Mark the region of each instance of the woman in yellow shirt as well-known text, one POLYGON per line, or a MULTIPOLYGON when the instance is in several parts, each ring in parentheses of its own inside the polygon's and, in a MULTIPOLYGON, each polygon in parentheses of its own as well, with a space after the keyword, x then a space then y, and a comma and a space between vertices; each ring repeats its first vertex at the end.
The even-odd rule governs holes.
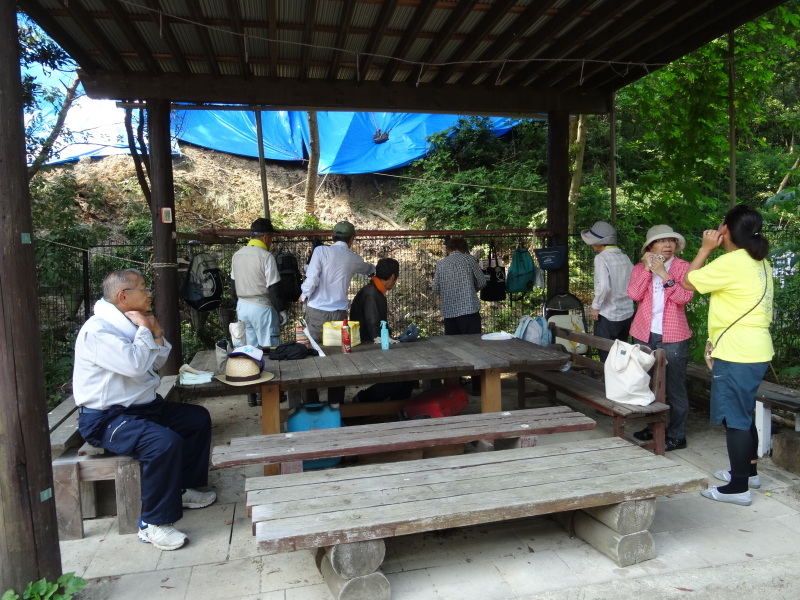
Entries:
POLYGON ((747 506, 752 503, 749 487, 757 488, 761 485, 756 466, 758 438, 753 416, 756 392, 773 355, 773 348, 769 328, 772 318, 773 291, 771 266, 766 259, 770 244, 762 235, 762 217, 758 212, 743 205, 738 205, 728 212, 718 230, 706 230, 703 234, 701 247, 681 283, 685 289, 711 294, 708 319, 709 338, 714 345, 714 358, 711 400, 711 423, 725 425, 730 471, 718 470, 713 476, 729 484, 702 491, 702 495, 714 500, 747 506), (726 253, 703 267, 710 253, 721 245, 726 253))

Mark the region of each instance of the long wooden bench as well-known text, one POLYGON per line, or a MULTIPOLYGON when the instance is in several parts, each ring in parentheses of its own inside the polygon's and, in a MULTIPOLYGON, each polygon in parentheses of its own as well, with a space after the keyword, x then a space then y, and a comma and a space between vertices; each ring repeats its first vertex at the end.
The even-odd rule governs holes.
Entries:
POLYGON ((588 430, 594 428, 595 421, 566 407, 552 407, 505 412, 453 416, 442 418, 395 422, 235 438, 228 444, 214 447, 212 451, 212 464, 215 468, 253 464, 280 464, 281 474, 301 472, 303 460, 385 453, 453 445, 480 440, 495 441, 497 446, 528 447, 535 445, 537 435, 588 430))
MULTIPOLYGON (((656 401, 646 407, 616 402, 606 398, 604 380, 574 371, 574 367, 584 367, 602 375, 604 369, 604 363, 571 351, 571 369, 567 371, 535 371, 518 373, 518 406, 523 409, 527 397, 542 395, 537 391, 526 392, 526 379, 531 379, 546 386, 551 401, 557 402, 556 393, 564 394, 612 417, 614 435, 624 438, 626 426, 638 426, 651 425, 654 439, 641 445, 660 455, 665 454, 665 438, 666 424, 669 420, 669 407, 666 403, 665 384, 666 355, 662 348, 655 351, 655 363, 651 373, 651 388, 655 395, 656 401)), ((610 340, 585 333, 566 329, 551 323, 550 328, 554 339, 561 338, 575 344, 583 344, 600 350, 609 351, 614 342, 610 340)), ((642 348, 645 352, 650 353, 649 348, 642 348)))
POLYGON ((379 569, 385 553, 384 538, 559 513, 559 522, 622 567, 655 558, 655 546, 649 528, 655 513, 655 497, 706 489, 707 476, 693 468, 670 461, 619 438, 605 438, 493 452, 246 479, 247 504, 252 510, 253 531, 261 551, 268 554, 304 549, 327 548, 323 557, 318 554, 320 569, 335 598, 389 599, 391 586, 379 569))
MULTIPOLYGON (((800 431, 800 390, 790 388, 768 381, 762 381, 756 395, 755 421, 759 436, 758 456, 765 456, 771 452, 772 422, 772 409, 778 409, 794 414, 795 431, 800 431)), ((689 362, 687 369, 687 380, 690 396, 693 400, 701 400, 708 409, 710 403, 710 399, 712 375, 704 363, 689 362)))
MULTIPOLYGON (((53 465, 54 489, 59 536, 61 540, 81 539, 84 534, 83 519, 97 516, 95 482, 114 480, 119 534, 136 533, 141 510, 140 467, 139 462, 129 457, 116 455, 85 443, 78 431, 78 411, 74 399, 71 395, 48 414, 53 465)), ((167 400, 177 400, 176 376, 165 376, 156 392, 167 400)))

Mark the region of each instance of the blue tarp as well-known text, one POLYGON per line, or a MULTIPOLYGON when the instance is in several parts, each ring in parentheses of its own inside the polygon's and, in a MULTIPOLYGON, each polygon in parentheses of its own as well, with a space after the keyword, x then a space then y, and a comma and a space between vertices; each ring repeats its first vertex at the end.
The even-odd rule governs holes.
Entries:
MULTIPOLYGON (((398 168, 424 156, 428 150, 427 138, 435 133, 449 128, 457 123, 458 115, 441 115, 398 113, 328 112, 321 111, 317 113, 320 142, 320 156, 319 173, 346 174, 368 173, 398 168), (388 139, 382 143, 375 143, 374 136, 388 133, 388 139)), ((178 139, 200 146, 224 152, 252 157, 258 157, 255 117, 253 112, 223 111, 179 111, 174 121, 178 139)), ((262 118, 265 158, 279 160, 302 160, 308 157, 309 135, 307 113, 292 111, 263 111, 262 118)), ((493 117, 489 123, 496 135, 503 135, 520 121, 493 117)))
MULTIPOLYGON (((320 155, 319 174, 353 174, 377 172, 398 168, 424 156, 429 150, 427 138, 434 133, 448 129, 457 123, 459 115, 443 115, 394 113, 320 112, 318 116, 320 155), (374 138, 382 134, 387 140, 377 144, 374 138)), ((74 161, 84 156, 100 157, 128 153, 127 138, 124 127, 124 109, 118 108, 113 100, 93 100, 81 95, 69 112, 65 126, 74 133, 74 141, 59 148, 48 164, 74 161)), ((224 110, 175 110, 172 118, 173 140, 179 140, 221 152, 251 157, 258 157, 255 115, 250 111, 224 110)), ((298 111, 262 111, 262 118, 264 155, 267 159, 300 161, 308 159, 309 133, 307 113, 298 111)), ((73 75, 60 73, 42 73, 40 69, 36 75, 44 85, 67 87, 73 75)), ((489 118, 490 127, 496 135, 503 135, 520 121, 504 118, 489 118)), ((48 105, 43 108, 40 131, 47 134, 57 116, 52 106, 48 105)), ((177 144, 173 142, 173 153, 180 154, 177 144)))

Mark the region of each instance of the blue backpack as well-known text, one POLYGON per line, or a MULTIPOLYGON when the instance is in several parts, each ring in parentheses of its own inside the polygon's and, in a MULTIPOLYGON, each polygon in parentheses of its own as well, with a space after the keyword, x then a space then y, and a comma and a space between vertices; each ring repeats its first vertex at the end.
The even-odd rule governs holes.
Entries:
POLYGON ((510 293, 516 293, 523 294, 532 290, 535 286, 536 274, 536 269, 530 252, 524 247, 520 246, 514 250, 508 271, 506 275, 506 290, 510 293))
POLYGON ((552 342, 552 335, 543 316, 534 317, 525 315, 520 318, 520 321, 514 333, 514 337, 540 345, 547 346, 552 342))

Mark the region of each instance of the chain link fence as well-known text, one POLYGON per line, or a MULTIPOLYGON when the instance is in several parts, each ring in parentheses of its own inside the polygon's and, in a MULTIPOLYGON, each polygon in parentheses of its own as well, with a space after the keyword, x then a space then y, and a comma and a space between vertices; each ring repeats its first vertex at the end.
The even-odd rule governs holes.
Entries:
MULTIPOLYGON (((74 259, 39 267, 39 315, 48 393, 54 398, 69 390, 75 334, 91 312, 93 303, 102 295, 102 280, 107 273, 115 269, 136 268, 142 271, 147 282, 152 282, 152 248, 147 246, 110 245, 93 247, 87 251, 74 249, 74 259)), ((396 288, 388 294, 389 324, 394 332, 400 333, 411 323, 415 323, 424 335, 441 335, 443 328, 437 297, 430 292, 436 262, 444 257, 445 235, 421 233, 394 237, 359 235, 351 248, 372 264, 384 256, 399 260, 401 269, 396 288)), ((796 364, 800 349, 800 334, 797 329, 797 316, 800 312, 800 283, 797 274, 797 254, 791 250, 800 243, 800 232, 780 230, 770 233, 770 239, 777 253, 772 259, 775 278, 775 312, 772 332, 776 350, 774 363, 777 368, 796 364)), ((227 288, 220 309, 198 315, 181 301, 181 323, 183 360, 187 362, 199 350, 211 348, 217 339, 229 338, 228 325, 235 317, 235 308, 227 288)), ((520 299, 481 303, 483 331, 513 331, 522 314, 541 314, 546 300, 544 289, 537 288, 520 299)), ((488 258, 490 247, 494 249, 507 270, 513 250, 521 244, 531 250, 543 246, 542 240, 530 234, 463 232, 472 254, 488 258)), ((570 290, 588 307, 592 299, 594 251, 576 233, 568 239, 570 290)), ((215 257, 226 281, 229 277, 231 257, 242 244, 191 244, 181 240, 178 247, 179 281, 183 281, 191 252, 208 252, 215 257)), ((314 246, 310 238, 274 239, 272 251, 290 250, 296 257, 303 272, 314 246)), ((688 307, 692 324, 704 322, 708 298, 697 295, 688 307)), ((289 307, 289 326, 282 328, 281 341, 294 340, 294 325, 301 316, 301 307, 293 302, 289 307)), ((635 240, 621 240, 620 247, 636 262, 641 248, 635 240)), ((706 333, 697 325, 693 344, 699 348, 704 344, 706 333)), ((350 289, 351 298, 368 280, 355 276, 350 289)), ((686 234, 687 241, 700 238, 700 231, 686 234)), ((687 249, 683 257, 693 256, 693 250, 687 249)))

